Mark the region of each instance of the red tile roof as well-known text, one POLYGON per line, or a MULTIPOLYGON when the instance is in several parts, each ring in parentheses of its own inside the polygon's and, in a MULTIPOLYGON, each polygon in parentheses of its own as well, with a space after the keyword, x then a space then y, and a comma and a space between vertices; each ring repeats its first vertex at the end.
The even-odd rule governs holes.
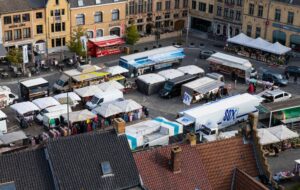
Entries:
POLYGON ((207 190, 211 189, 216 190, 225 190, 230 189, 234 169, 237 167, 249 174, 251 176, 258 176, 258 172, 251 144, 244 144, 241 137, 234 137, 234 138, 212 142, 211 143, 199 144, 193 147, 189 145, 179 145, 182 149, 182 154, 181 173, 175 174, 170 170, 169 164, 169 160, 171 157, 171 150, 172 146, 168 146, 135 153, 134 157, 143 182, 146 188, 153 190, 170 189, 175 190, 177 189, 194 190, 198 187, 202 190, 207 190))
POLYGON ((189 145, 181 145, 182 153, 181 172, 176 174, 172 172, 169 165, 169 161, 171 157, 171 150, 172 146, 168 146, 140 152, 135 153, 134 156, 138 169, 142 178, 142 182, 144 183, 145 187, 151 190, 194 190, 197 188, 201 188, 201 190, 212 190, 204 171, 204 167, 201 161, 201 157, 196 150, 196 148, 189 145))

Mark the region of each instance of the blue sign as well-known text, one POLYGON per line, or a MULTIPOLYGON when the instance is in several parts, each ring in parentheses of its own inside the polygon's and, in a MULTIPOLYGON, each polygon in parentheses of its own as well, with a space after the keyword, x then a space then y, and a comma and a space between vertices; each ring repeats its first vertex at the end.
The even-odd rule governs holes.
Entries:
POLYGON ((223 119, 224 122, 228 122, 233 121, 237 118, 238 113, 238 109, 234 108, 228 108, 230 109, 226 109, 225 112, 223 119))

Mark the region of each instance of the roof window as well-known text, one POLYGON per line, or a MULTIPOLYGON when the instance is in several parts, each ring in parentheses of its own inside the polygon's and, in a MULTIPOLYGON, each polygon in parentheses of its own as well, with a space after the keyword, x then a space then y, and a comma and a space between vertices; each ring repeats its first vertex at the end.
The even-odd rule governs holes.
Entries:
POLYGON ((109 161, 103 161, 105 162, 101 162, 101 167, 103 175, 103 176, 114 175, 112 173, 112 169, 109 161))
POLYGON ((78 0, 78 6, 83 6, 84 5, 83 0, 78 0))

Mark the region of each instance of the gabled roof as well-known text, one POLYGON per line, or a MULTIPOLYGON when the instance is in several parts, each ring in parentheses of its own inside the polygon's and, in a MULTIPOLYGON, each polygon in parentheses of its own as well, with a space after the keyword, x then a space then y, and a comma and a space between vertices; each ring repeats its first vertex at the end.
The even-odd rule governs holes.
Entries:
POLYGON ((254 177, 258 176, 258 172, 253 151, 253 145, 249 144, 244 144, 241 136, 228 139, 222 140, 209 143, 199 144, 193 147, 189 145, 180 145, 182 150, 181 161, 181 172, 176 174, 175 174, 170 170, 168 165, 171 154, 171 146, 164 147, 136 153, 134 155, 135 160, 145 187, 149 189, 194 189, 199 188, 202 190, 214 189, 215 190, 230 190, 234 168, 238 167, 251 176, 254 177))
POLYGON ((29 11, 35 9, 44 8, 47 2, 47 0, 0 0, 0 14, 13 13, 21 12, 25 11, 29 11))
POLYGON ((79 0, 69 0, 70 6, 71 8, 84 7, 88 6, 103 5, 112 3, 125 2, 125 0, 102 0, 98 1, 102 3, 97 4, 96 1, 97 0, 82 0, 83 2, 83 6, 79 6, 78 1, 79 0))
POLYGON ((16 189, 26 189, 31 190, 36 189, 51 190, 55 189, 53 185, 53 181, 51 176, 51 172, 47 161, 45 156, 44 149, 38 149, 34 150, 4 155, 0 156, 0 183, 14 182, 16 189))
POLYGON ((169 165, 169 161, 171 157, 171 150, 172 146, 168 146, 140 152, 135 153, 134 157, 142 179, 144 184, 147 189, 156 190, 162 189, 183 190, 183 189, 188 190, 200 189, 203 190, 211 190, 213 189, 208 180, 206 174, 204 166, 201 160, 201 155, 197 152, 196 148, 189 145, 181 145, 182 152, 181 159, 182 157, 181 167, 181 172, 176 174, 172 172, 169 165))
POLYGON ((77 189, 124 189, 137 186, 140 184, 138 171, 128 144, 126 136, 123 135, 119 136, 113 131, 101 133, 86 133, 81 135, 73 136, 50 140, 47 144, 47 151, 49 154, 49 159, 51 163, 54 178, 60 189, 70 190, 77 189), (112 175, 107 176, 103 176, 101 167, 101 163, 107 161, 109 162, 112 170, 112 175))

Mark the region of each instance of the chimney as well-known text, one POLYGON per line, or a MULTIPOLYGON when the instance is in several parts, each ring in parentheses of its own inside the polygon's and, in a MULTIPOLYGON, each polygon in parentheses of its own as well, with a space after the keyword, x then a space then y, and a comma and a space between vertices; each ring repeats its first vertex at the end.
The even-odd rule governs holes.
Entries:
POLYGON ((178 146, 176 146, 172 148, 171 151, 171 158, 172 170, 174 174, 182 172, 181 171, 181 157, 182 149, 178 146))
POLYGON ((258 114, 256 113, 250 113, 249 115, 249 119, 252 130, 256 130, 257 129, 258 121, 258 114))
POLYGON ((195 146, 197 143, 197 139, 195 134, 193 133, 188 133, 187 136, 191 146, 195 146))

